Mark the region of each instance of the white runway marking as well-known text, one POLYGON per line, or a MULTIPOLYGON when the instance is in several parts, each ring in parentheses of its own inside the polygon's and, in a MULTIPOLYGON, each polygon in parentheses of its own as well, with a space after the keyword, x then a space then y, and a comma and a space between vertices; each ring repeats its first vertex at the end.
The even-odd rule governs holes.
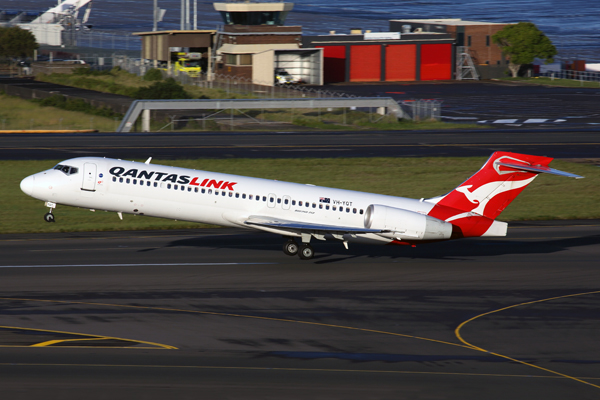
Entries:
POLYGON ((0 268, 53 268, 76 267, 127 267, 150 266, 215 266, 238 265, 272 265, 278 263, 240 263, 233 262, 229 263, 152 263, 130 264, 70 264, 48 265, 0 265, 0 268))

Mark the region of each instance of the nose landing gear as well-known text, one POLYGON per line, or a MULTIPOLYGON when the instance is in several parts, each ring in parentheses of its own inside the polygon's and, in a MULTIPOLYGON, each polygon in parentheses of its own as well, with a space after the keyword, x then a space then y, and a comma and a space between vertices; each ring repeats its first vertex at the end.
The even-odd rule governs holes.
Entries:
POLYGON ((55 222, 55 218, 51 211, 55 208, 56 208, 56 203, 48 202, 45 203, 45 204, 48 208, 49 206, 49 212, 44 215, 44 220, 47 222, 55 222))

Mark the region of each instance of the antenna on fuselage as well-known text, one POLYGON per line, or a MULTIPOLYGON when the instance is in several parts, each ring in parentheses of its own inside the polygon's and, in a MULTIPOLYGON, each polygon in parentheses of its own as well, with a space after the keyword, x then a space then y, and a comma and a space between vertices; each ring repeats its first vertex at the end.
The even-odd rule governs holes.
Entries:
POLYGON ((150 163, 152 159, 152 157, 149 157, 145 162, 145 164, 150 164, 150 163))

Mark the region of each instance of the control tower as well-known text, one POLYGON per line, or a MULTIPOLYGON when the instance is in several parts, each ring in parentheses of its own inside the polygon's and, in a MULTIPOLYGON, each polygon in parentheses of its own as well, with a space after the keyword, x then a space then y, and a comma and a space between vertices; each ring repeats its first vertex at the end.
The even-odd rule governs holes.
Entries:
POLYGON ((317 84, 321 83, 320 61, 321 51, 317 49, 301 49, 302 33, 302 26, 285 26, 285 20, 288 14, 293 8, 294 3, 278 2, 266 2, 237 1, 233 2, 213 2, 215 10, 222 16, 224 25, 219 30, 215 46, 217 55, 214 72, 218 75, 234 76, 251 80, 256 83, 272 85, 277 74, 284 73, 296 82, 303 82, 317 84))
POLYGON ((214 3, 214 7, 221 15, 225 25, 257 25, 280 26, 284 25, 287 15, 293 8, 293 3, 275 2, 254 2, 245 1, 239 2, 214 3))

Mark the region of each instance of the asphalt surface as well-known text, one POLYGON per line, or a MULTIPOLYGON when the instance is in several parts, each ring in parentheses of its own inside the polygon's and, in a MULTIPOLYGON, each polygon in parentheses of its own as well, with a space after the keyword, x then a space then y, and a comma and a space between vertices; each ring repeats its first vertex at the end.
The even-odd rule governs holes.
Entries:
POLYGON ((225 399, 532 399, 597 398, 600 394, 600 348, 598 341, 600 294, 600 221, 511 224, 507 238, 472 239, 411 247, 351 245, 348 251, 339 243, 314 242, 316 257, 309 262, 286 256, 281 251, 282 239, 274 235, 225 229, 164 232, 80 233, 0 236, 0 346, 0 382, 3 397, 25 399, 131 399, 198 398, 225 399))
POLYGON ((333 85, 325 88, 365 97, 391 97, 399 101, 420 99, 427 100, 436 100, 442 102, 442 118, 447 121, 468 122, 486 125, 551 127, 564 126, 583 126, 600 124, 600 83, 594 88, 572 87, 558 87, 502 81, 451 81, 447 82, 412 83, 402 84, 343 84, 333 85))
POLYGON ((192 133, 130 134, 10 134, 0 135, 0 160, 39 159, 64 159, 82 156, 96 156, 116 158, 136 158, 143 159, 152 156, 155 160, 185 158, 279 158, 326 157, 372 157, 377 156, 400 157, 449 156, 487 156, 498 150, 544 155, 557 158, 598 158, 600 154, 600 127, 590 127, 585 129, 499 130, 426 132, 421 131, 367 132, 312 132, 192 133))

